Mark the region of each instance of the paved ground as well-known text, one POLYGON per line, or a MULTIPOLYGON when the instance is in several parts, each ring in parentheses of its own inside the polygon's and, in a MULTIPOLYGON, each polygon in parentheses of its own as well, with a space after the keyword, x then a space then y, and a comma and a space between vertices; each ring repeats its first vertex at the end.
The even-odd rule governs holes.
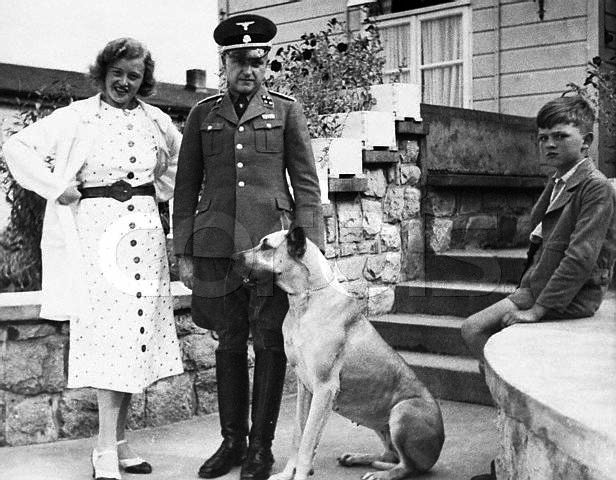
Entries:
MULTIPOLYGON (((154 472, 147 476, 126 474, 124 478, 128 480, 197 480, 196 472, 204 459, 219 446, 218 418, 215 414, 203 417, 162 427, 130 432, 129 439, 136 449, 153 464, 154 472)), ((416 478, 435 480, 466 480, 472 475, 485 471, 496 452, 495 409, 485 406, 443 401, 442 406, 447 436, 441 457, 431 473, 416 478)), ((84 480, 92 477, 89 456, 93 439, 80 439, 30 446, 0 448, 0 480, 84 480)), ((334 413, 326 427, 316 458, 314 480, 358 480, 366 470, 362 467, 346 468, 338 466, 335 459, 341 454, 348 451, 381 451, 380 441, 372 431, 352 424, 334 413)), ((274 451, 277 461, 274 467, 274 473, 281 470, 287 458, 291 439, 294 398, 287 398, 283 403, 274 451)), ((229 480, 239 478, 238 468, 220 479, 229 480)))

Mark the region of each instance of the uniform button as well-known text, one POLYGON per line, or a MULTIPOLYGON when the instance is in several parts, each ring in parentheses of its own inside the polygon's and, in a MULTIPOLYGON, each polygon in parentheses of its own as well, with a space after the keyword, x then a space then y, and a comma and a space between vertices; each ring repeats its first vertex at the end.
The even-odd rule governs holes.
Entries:
POLYGON ((238 162, 237 165, 238 168, 243 168, 244 164, 242 162, 238 162))
POLYGON ((245 130, 244 126, 241 126, 237 129, 241 132, 243 132, 245 130))
POLYGON ((143 327, 140 328, 140 332, 142 335, 145 331, 145 328, 143 327))
POLYGON ((129 158, 130 163, 135 163, 136 161, 136 157, 133 156, 129 158))
POLYGON ((131 240, 130 244, 131 246, 135 246, 137 245, 137 241, 135 240, 131 240))
POLYGON ((139 316, 142 316, 143 314, 143 310, 141 309, 139 309, 137 313, 138 313, 139 316))
POLYGON ((134 229, 136 225, 134 224, 136 223, 133 222, 129 223, 129 227, 130 229, 134 229))
POLYGON ((133 142, 132 140, 128 142, 128 146, 131 147, 133 147, 135 143, 134 144, 134 140, 133 142))
POLYGON ((128 180, 129 179, 133 179, 135 175, 134 174, 133 172, 129 172, 127 175, 128 180))
POLYGON ((137 280, 141 280, 139 279, 141 278, 139 273, 135 274, 134 278, 137 280))
POLYGON ((140 262, 140 258, 138 257, 134 257, 134 263, 138 263, 140 262))
POLYGON ((239 181, 238 184, 239 187, 243 187, 245 186, 245 182, 241 181, 239 181))
POLYGON ((268 129, 271 129, 272 127, 271 123, 267 123, 266 126, 268 129))
POLYGON ((146 345, 142 345, 141 348, 142 352, 145 352, 146 350, 146 345))
POLYGON ((131 204, 127 206, 127 208, 129 211, 133 211, 135 207, 133 207, 135 206, 131 204))
POLYGON ((208 132, 210 130, 212 130, 212 125, 208 125, 207 128, 208 132))
POLYGON ((241 150, 243 149, 243 145, 241 144, 237 144, 236 147, 236 149, 241 150))
POLYGON ((142 297, 142 293, 141 292, 137 292, 136 295, 137 298, 141 298, 142 297))

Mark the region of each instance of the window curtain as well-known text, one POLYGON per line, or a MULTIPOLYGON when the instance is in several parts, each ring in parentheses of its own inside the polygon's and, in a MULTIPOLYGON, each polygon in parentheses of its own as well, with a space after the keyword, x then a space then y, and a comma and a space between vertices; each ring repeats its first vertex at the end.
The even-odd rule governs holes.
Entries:
MULTIPOLYGON (((400 67, 404 67, 404 71, 401 72, 400 78, 400 82, 410 82, 410 78, 409 67, 411 51, 410 46, 410 26, 407 22, 406 24, 397 25, 383 28, 379 31, 384 45, 385 59, 384 70, 388 72, 392 71, 397 72, 400 67)), ((390 72, 387 76, 392 76, 390 72)))
POLYGON ((422 67, 423 101, 430 104, 463 107, 462 44, 461 15, 421 21, 422 67), (459 64, 451 65, 437 65, 442 62, 454 61, 459 61, 459 64))

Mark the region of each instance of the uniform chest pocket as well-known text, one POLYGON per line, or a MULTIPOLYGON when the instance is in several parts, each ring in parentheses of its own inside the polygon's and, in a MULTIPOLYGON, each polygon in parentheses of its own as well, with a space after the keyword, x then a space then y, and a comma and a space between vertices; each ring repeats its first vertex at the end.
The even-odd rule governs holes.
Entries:
POLYGON ((253 126, 255 133, 255 148, 257 152, 266 153, 278 153, 282 151, 284 139, 283 138, 283 124, 281 120, 274 119, 270 120, 256 120, 253 122, 253 126))
POLYGON ((223 147, 222 137, 223 129, 223 123, 216 123, 204 122, 200 127, 202 142, 202 147, 204 156, 218 155, 218 154, 222 153, 223 147))

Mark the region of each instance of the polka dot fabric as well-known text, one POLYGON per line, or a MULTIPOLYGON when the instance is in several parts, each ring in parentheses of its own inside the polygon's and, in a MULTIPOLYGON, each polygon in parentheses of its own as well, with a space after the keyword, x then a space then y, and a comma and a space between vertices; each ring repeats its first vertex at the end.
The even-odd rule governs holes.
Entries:
MULTIPOLYGON (((136 393, 161 378, 182 373, 183 369, 179 344, 175 328, 165 240, 155 199, 147 196, 135 196, 124 203, 111 198, 90 198, 80 201, 76 218, 86 271, 86 280, 90 298, 90 315, 71 321, 68 386, 72 388, 89 387, 136 393)), ((122 179, 135 186, 151 182, 156 161, 156 149, 152 127, 141 108, 129 111, 102 105, 100 115, 106 127, 96 148, 79 173, 78 179, 85 187, 107 185, 122 179)))

